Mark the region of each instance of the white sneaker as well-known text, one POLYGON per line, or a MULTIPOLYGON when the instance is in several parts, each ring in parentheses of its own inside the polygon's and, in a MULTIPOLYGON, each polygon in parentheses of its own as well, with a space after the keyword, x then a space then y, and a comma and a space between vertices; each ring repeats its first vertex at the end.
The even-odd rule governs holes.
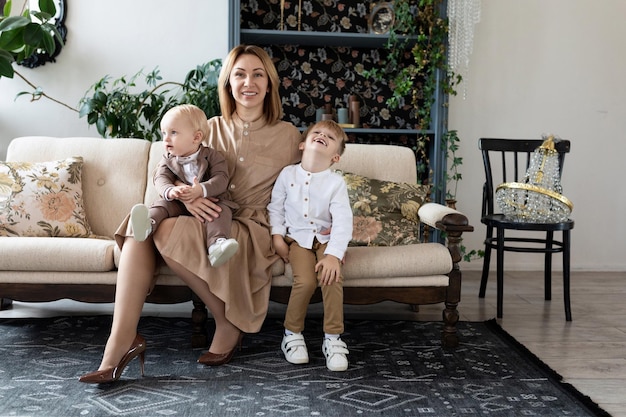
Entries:
POLYGON ((137 241, 145 241, 152 231, 152 224, 151 220, 149 216, 149 210, 147 206, 143 204, 138 204, 133 206, 130 213, 130 221, 133 232, 134 239, 137 241))
POLYGON ((239 244, 235 239, 218 238, 215 243, 214 243, 209 247, 208 252, 209 261, 213 267, 218 267, 226 262, 237 252, 239 244))
POLYGON ((322 351, 326 359, 326 366, 331 371, 345 371, 348 367, 348 361, 346 356, 349 352, 346 343, 339 339, 329 339, 325 338, 322 347, 322 351))
POLYGON ((284 335, 282 340, 281 347, 287 361, 293 364, 305 364, 309 362, 309 359, 307 347, 304 338, 302 334, 294 334, 290 335, 284 335))

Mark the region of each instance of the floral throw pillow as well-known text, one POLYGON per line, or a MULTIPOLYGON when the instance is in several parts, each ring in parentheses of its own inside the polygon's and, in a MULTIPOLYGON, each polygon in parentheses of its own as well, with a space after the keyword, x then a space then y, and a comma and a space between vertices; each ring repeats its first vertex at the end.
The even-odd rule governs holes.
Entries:
POLYGON ((0 236, 76 237, 90 237, 92 233, 87 221, 83 204, 81 179, 83 163, 82 157, 72 157, 64 160, 34 163, 28 162, 0 162, 0 236))
POLYGON ((420 243, 420 224, 418 216, 418 208, 427 201, 430 193, 430 187, 426 185, 399 183, 374 179, 355 174, 341 172, 347 185, 354 220, 353 229, 353 237, 349 246, 390 246, 420 243))

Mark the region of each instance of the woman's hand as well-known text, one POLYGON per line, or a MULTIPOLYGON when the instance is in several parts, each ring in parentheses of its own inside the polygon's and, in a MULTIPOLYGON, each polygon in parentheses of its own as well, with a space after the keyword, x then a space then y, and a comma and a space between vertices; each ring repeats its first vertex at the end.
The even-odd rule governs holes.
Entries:
POLYGON ((211 222, 216 218, 218 218, 220 213, 222 209, 216 204, 219 199, 211 197, 206 198, 197 198, 193 201, 183 202, 185 206, 191 215, 203 223, 206 221, 211 222))

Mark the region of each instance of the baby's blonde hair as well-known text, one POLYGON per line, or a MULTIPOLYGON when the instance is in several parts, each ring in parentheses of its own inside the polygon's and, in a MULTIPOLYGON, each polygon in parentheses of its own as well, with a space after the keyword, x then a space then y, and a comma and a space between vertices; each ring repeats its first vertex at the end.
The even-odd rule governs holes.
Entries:
POLYGON ((194 131, 200 131, 202 135, 202 141, 206 141, 209 134, 209 129, 207 121, 207 117, 203 110, 196 106, 191 104, 183 104, 170 108, 164 115, 164 116, 170 113, 175 113, 185 118, 187 122, 191 125, 194 131))

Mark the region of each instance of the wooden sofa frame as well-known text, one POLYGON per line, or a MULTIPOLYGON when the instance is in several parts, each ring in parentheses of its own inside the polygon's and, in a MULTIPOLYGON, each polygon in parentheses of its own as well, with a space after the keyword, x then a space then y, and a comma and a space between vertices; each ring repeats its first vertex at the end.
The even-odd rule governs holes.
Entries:
MULTIPOLYGON (((457 309, 461 292, 461 274, 459 263, 461 259, 460 244, 463 232, 473 231, 473 227, 469 225, 466 217, 458 214, 449 214, 435 226, 446 234, 447 246, 453 260, 453 267, 449 275, 449 286, 442 287, 344 287, 344 303, 351 305, 365 305, 378 303, 384 301, 391 301, 416 306, 445 302, 443 316, 444 328, 442 334, 442 346, 449 348, 455 347, 459 344, 456 327, 459 316, 457 309)), ((0 283, 0 310, 10 308, 13 300, 24 302, 47 302, 68 299, 90 303, 113 303, 115 298, 115 285, 91 284, 56 284, 0 283)), ((146 302, 160 304, 172 304, 193 301, 192 318, 192 344, 194 348, 207 346, 209 341, 206 326, 208 312, 203 302, 186 286, 157 285, 147 298, 146 302)), ((270 297, 272 301, 285 304, 289 301, 290 287, 272 287, 270 297)), ((322 301, 318 290, 311 301, 313 303, 322 301)))

